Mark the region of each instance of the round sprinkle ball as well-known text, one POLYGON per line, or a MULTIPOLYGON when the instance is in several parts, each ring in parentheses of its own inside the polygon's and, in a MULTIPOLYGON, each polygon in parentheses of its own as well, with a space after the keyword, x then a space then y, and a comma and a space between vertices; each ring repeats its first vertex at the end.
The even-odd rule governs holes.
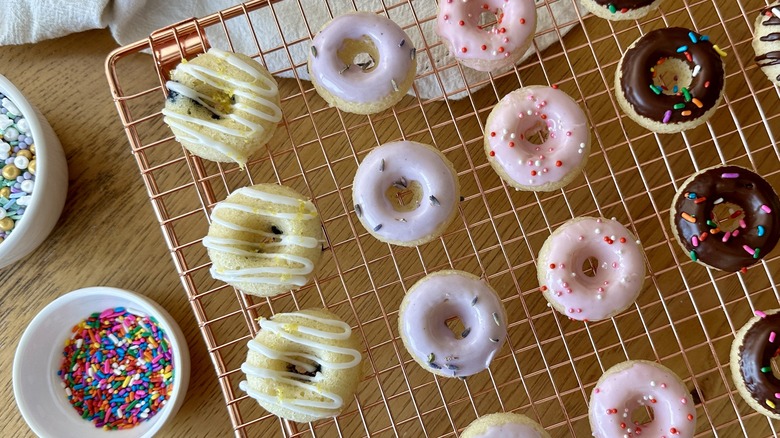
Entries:
POLYGON ((62 361, 58 374, 68 400, 81 417, 106 430, 128 429, 154 416, 166 403, 172 390, 174 375, 174 366, 168 340, 163 330, 154 318, 135 311, 129 311, 121 306, 94 313, 74 326, 70 338, 65 342, 62 361))

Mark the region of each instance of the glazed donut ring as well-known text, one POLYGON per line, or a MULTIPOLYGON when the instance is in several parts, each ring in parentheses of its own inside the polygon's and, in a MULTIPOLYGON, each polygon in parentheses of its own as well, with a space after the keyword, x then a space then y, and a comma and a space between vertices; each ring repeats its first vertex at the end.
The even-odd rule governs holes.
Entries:
POLYGON ((755 31, 752 43, 756 55, 755 61, 766 75, 769 80, 776 84, 780 84, 780 3, 777 2, 761 10, 759 15, 756 19, 754 26, 755 31))
POLYGON ((507 320, 505 308, 494 290, 477 276, 462 271, 444 270, 429 275, 418 281, 408 292, 401 304, 399 312, 399 332, 404 345, 416 362, 434 374, 446 377, 466 377, 487 369, 505 341, 507 320), (445 322, 453 316, 459 317, 465 328, 459 337, 454 334, 445 322))
POLYGON ((247 359, 240 367, 248 379, 239 383, 240 388, 272 414, 297 422, 308 422, 338 415, 353 396, 362 376, 360 343, 350 326, 325 309, 309 309, 296 312, 275 314, 271 319, 259 318, 260 330, 256 338, 249 341, 247 359))
POLYGON ((532 0, 488 0, 467 2, 448 0, 439 0, 436 27, 436 32, 447 46, 452 56, 465 65, 478 71, 491 71, 513 65, 521 58, 531 44, 536 28, 536 6, 532 0), (497 16, 497 23, 490 31, 483 30, 480 23, 481 13, 493 10, 497 16))
POLYGON ((559 189, 573 180, 585 166, 590 152, 590 132, 585 114, 573 99, 562 91, 550 87, 528 86, 506 94, 491 112, 485 126, 484 148, 489 162, 499 176, 515 189, 531 191, 551 191, 559 189), (533 144, 526 136, 546 127, 549 137, 541 144, 533 144))
POLYGON ((600 218, 580 217, 571 220, 559 227, 544 243, 538 257, 537 276, 544 296, 557 311, 573 319, 587 321, 601 320, 614 316, 632 305, 641 291, 644 280, 645 267, 642 249, 633 234, 617 221, 600 218), (595 276, 587 276, 582 269, 583 265, 591 256, 598 260, 595 276))
POLYGON ((634 360, 617 364, 606 371, 598 381, 590 397, 589 410, 589 419, 594 438, 610 438, 627 436, 669 437, 692 438, 696 428, 696 410, 691 395, 679 377, 666 367, 650 361, 634 360), (631 423, 632 412, 637 409, 644 409, 643 406, 653 406, 654 420, 643 424, 631 423))
POLYGON ((237 190, 213 207, 208 235, 202 241, 213 264, 210 271, 213 278, 223 281, 249 294, 260 296, 273 296, 305 285, 313 274, 322 252, 323 233, 317 210, 311 202, 291 188, 273 184, 259 184, 237 190))
POLYGON ((339 16, 324 26, 312 41, 308 62, 308 67, 315 89, 329 104, 347 112, 359 114, 372 114, 391 107, 401 100, 410 88, 416 75, 416 51, 408 35, 393 21, 383 16, 365 12, 356 12, 339 16), (370 54, 374 64, 367 66, 355 65, 352 60, 360 53, 370 54))
MULTIPOLYGON (((697 34, 689 29, 675 27, 654 30, 637 39, 625 52, 618 65, 615 80, 615 88, 618 102, 625 113, 640 125, 652 131, 662 133, 674 133, 690 129, 704 123, 716 110, 722 98, 725 85, 725 68, 723 58, 726 54, 710 42, 708 37, 697 34), (675 66, 674 75, 681 84, 690 80, 688 87, 665 89, 654 83, 656 72, 665 61, 675 66)), ((663 84, 670 78, 662 75, 659 79, 663 84)))
POLYGON ((756 316, 750 319, 737 333, 732 345, 730 356, 730 367, 733 381, 741 397, 757 412, 774 419, 780 419, 780 401, 777 396, 780 392, 780 379, 778 373, 778 351, 780 347, 780 310, 775 309, 764 312, 756 311, 756 316))
POLYGON ((599 17, 613 21, 628 20, 635 20, 643 17, 656 10, 659 6, 662 0, 582 0, 583 6, 590 12, 599 17))
POLYGON ((164 123, 168 124, 179 142, 192 153, 205 159, 220 162, 236 162, 242 167, 246 164, 248 157, 260 148, 272 137, 278 123, 282 117, 278 87, 270 73, 259 63, 246 55, 227 52, 212 48, 206 53, 200 55, 193 60, 179 64, 171 73, 171 80, 166 83, 168 95, 163 113, 164 123))
POLYGON ((679 244, 693 260, 723 271, 734 272, 757 263, 775 247, 780 237, 780 221, 777 214, 780 209, 780 200, 772 187, 763 178, 749 170, 738 166, 715 166, 696 173, 683 183, 673 200, 670 212, 671 227, 679 244), (714 212, 715 206, 724 202, 739 206, 744 217, 733 231, 722 231, 714 212))
POLYGON ((540 425, 526 416, 514 413, 494 413, 480 417, 472 422, 459 436, 463 438, 550 438, 550 434, 543 429, 540 425))
POLYGON ((428 145, 407 141, 385 143, 372 151, 362 161, 355 175, 353 183, 353 199, 355 203, 355 211, 362 225, 375 237, 381 241, 402 246, 416 246, 430 241, 441 235, 456 216, 460 193, 459 182, 452 163, 439 151, 428 145))

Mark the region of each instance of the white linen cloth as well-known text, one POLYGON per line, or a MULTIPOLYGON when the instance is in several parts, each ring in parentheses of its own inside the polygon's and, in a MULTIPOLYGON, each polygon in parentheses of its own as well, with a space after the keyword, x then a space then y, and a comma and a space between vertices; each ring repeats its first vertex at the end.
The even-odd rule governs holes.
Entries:
MULTIPOLYGON (((0 12, 0 45, 31 43, 85 30, 109 27, 118 44, 127 44, 145 38, 154 30, 188 18, 203 16, 235 5, 237 0, 1 0, 0 12)), ((249 14, 262 51, 277 48, 285 41, 289 42, 307 38, 304 42, 288 44, 293 63, 304 64, 308 53, 310 32, 315 34, 330 18, 354 10, 353 0, 299 0, 282 0, 271 7, 265 7, 249 14)), ((577 19, 577 0, 559 0, 548 5, 537 0, 537 33, 549 29, 556 23, 566 23, 577 19)), ((388 16, 403 27, 414 24, 414 15, 419 19, 435 16, 437 7, 437 0, 411 0, 415 12, 407 5, 391 9, 388 16)), ((487 74, 463 67, 464 75, 456 68, 448 68, 440 71, 440 77, 450 99, 464 98, 465 92, 453 94, 452 90, 463 89, 464 79, 471 84, 487 79, 487 74)), ((252 55, 258 53, 254 38, 245 18, 226 21, 234 50, 252 55)), ((423 40, 432 46, 440 40, 435 31, 435 20, 430 20, 406 30, 416 48, 424 47, 423 40)), ((431 56, 418 56, 418 74, 432 71, 431 59, 439 66, 445 66, 453 61, 443 44, 431 49, 431 56)), ((278 76, 293 77, 286 51, 278 50, 265 55, 266 64, 271 72, 289 69, 278 76)), ((429 75, 414 82, 423 100, 441 96, 442 90, 435 75, 429 75)), ((558 40, 557 32, 548 32, 536 38, 525 59, 537 50, 541 51, 558 40)), ((227 49, 228 44, 221 26, 213 26, 206 31, 212 46, 227 49)), ((358 10, 375 11, 383 9, 383 0, 355 0, 358 10)), ((309 80, 305 65, 296 69, 300 78, 309 80)), ((384 0, 384 6, 389 7, 407 0, 384 0)), ((567 33, 570 27, 561 29, 561 34, 567 33)))

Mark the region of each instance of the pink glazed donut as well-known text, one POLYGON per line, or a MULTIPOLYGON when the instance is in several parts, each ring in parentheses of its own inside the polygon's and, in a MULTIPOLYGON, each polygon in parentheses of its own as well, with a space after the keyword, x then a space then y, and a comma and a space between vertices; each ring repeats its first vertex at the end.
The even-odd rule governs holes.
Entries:
POLYGON ((514 91, 503 97, 490 114, 486 123, 484 146, 489 162, 499 176, 515 189, 529 191, 553 191, 565 186, 579 174, 587 162, 590 149, 590 132, 585 114, 576 102, 564 92, 551 87, 529 86, 514 91), (548 137, 542 144, 535 144, 527 137, 546 128, 548 137))
POLYGON ((491 71, 515 64, 523 55, 531 44, 536 28, 536 7, 533 0, 439 0, 439 7, 436 31, 448 48, 453 57, 468 67, 481 71, 491 71), (497 22, 490 30, 484 30, 480 20, 481 14, 487 12, 495 13, 497 22))
POLYGON ((360 114, 372 114, 391 107, 405 95, 411 86, 416 74, 416 51, 408 35, 392 20, 373 13, 357 12, 339 16, 324 26, 311 42, 308 66, 312 82, 318 93, 331 105, 348 112, 360 114), (354 63, 355 56, 365 52, 371 57, 371 61, 360 65, 354 63))
POLYGON ((599 380, 590 397, 589 410, 589 419, 594 438, 635 437, 674 438, 688 438, 694 435, 696 423, 696 411, 692 398, 685 385, 676 374, 664 366, 643 360, 621 362, 607 370, 599 380), (644 409, 645 405, 653 408, 654 419, 648 423, 640 424, 632 421, 632 412, 637 409, 644 409))
POLYGON ((429 275, 418 281, 408 292, 401 304, 399 312, 399 332, 404 345, 416 362, 432 373, 446 377, 466 377, 487 369, 505 341, 507 320, 505 308, 494 290, 477 276, 462 271, 444 270, 429 275), (465 328, 458 336, 447 326, 447 320, 457 316, 465 328))
POLYGON ((600 218, 582 217, 570 220, 557 229, 544 243, 538 257, 537 274, 543 295, 556 310, 573 319, 585 321, 592 321, 610 318, 633 304, 642 288, 645 272, 645 266, 641 247, 633 234, 617 221, 600 218), (595 275, 591 277, 583 271, 583 265, 590 257, 598 260, 595 275))

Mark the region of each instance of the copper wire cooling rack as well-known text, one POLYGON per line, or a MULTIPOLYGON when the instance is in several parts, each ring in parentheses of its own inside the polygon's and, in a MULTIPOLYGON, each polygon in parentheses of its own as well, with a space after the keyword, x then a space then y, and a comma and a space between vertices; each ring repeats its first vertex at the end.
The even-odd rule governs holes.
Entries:
MULTIPOLYGON (((185 153, 162 122, 165 74, 183 58, 205 51, 207 31, 224 34, 232 50, 231 26, 246 26, 253 32, 279 32, 278 4, 256 0, 201 19, 182 22, 153 34, 150 38, 119 49, 108 58, 107 73, 117 108, 164 236, 210 352, 237 436, 454 436, 479 415, 500 411, 520 412, 536 419, 555 437, 590 437, 586 407, 591 389, 605 369, 627 359, 657 360, 680 374, 695 397, 698 419, 697 436, 750 437, 777 436, 778 425, 753 411, 737 395, 728 369, 729 349, 735 332, 756 309, 777 308, 780 296, 775 279, 780 273, 780 249, 746 272, 729 274, 706 269, 690 260, 675 243, 668 226, 669 205, 679 184, 696 170, 719 163, 735 163, 755 170, 780 190, 780 152, 775 132, 780 131, 779 92, 752 63, 752 22, 764 2, 749 0, 666 1, 661 12, 638 22, 613 23, 590 16, 556 24, 551 30, 560 40, 511 71, 468 86, 469 96, 461 101, 407 97, 392 109, 373 116, 355 116, 328 107, 308 82, 300 80, 289 47, 311 37, 263 48, 255 38, 255 56, 262 62, 270 56, 288 57, 290 79, 280 81, 284 120, 267 149, 244 169, 204 161, 185 153), (365 345, 366 377, 340 417, 307 424, 289 423, 267 413, 238 389, 247 341, 257 333, 256 317, 323 305, 352 324, 365 345), (232 190, 257 182, 281 182, 311 196, 321 213, 328 246, 315 282, 298 291, 267 299, 250 298, 209 277, 209 262, 201 241, 207 230, 209 210, 232 190), (619 55, 634 39, 654 28, 682 25, 708 35, 727 51, 727 88, 722 105, 708 124, 682 134, 658 136, 639 127, 620 112, 610 87, 619 55), (414 363, 398 339, 397 310, 405 291, 426 274, 447 267, 483 275, 500 294, 510 318, 508 342, 487 371, 462 380, 437 378, 414 363), (513 191, 503 184, 487 163, 482 148, 483 123, 499 98, 520 85, 555 84, 575 98, 586 111, 593 130, 594 147, 584 174, 562 191, 540 194, 513 191), (583 214, 618 218, 640 237, 646 253, 648 275, 637 305, 610 320, 592 323, 574 322, 548 308, 538 289, 534 260, 545 238, 564 221, 583 214), (351 182, 359 161, 376 145, 403 138, 436 145, 456 165, 463 190, 459 217, 440 239, 417 248, 393 247, 374 240, 359 224, 352 207, 351 182), (278 26, 258 29, 251 11, 268 8, 278 26), (143 57, 147 70, 128 69, 123 62, 128 57, 143 57), (563 38, 559 29, 575 24, 576 28, 563 38)), ((416 0, 377 0, 379 13, 392 15, 402 8, 410 8, 416 19, 405 29, 411 36, 433 25, 435 17, 416 15, 416 0)), ((430 57, 430 49, 441 44, 437 39, 418 49, 418 57, 430 57)), ((438 80, 445 69, 464 70, 454 62, 428 73, 438 80)), ((569 5, 572 0, 549 0, 537 3, 542 10, 559 1, 569 5)))

